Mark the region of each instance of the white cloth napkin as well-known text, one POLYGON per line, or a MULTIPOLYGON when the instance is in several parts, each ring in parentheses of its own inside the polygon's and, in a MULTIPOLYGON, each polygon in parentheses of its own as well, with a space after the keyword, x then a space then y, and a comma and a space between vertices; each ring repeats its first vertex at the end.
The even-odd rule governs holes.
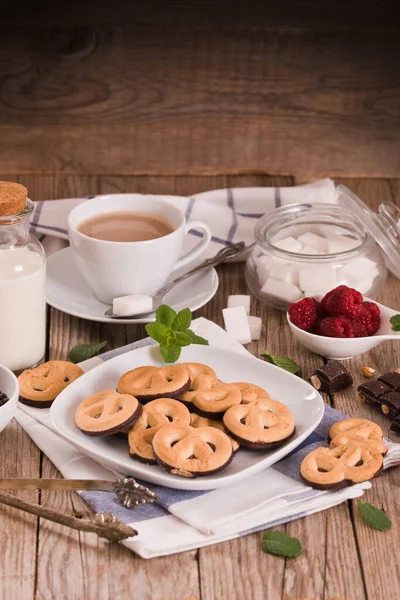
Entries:
MULTIPOLYGON (((169 202, 180 207, 185 214, 186 219, 201 220, 210 226, 212 233, 212 241, 202 256, 206 258, 213 256, 223 247, 244 240, 249 247, 254 241, 254 225, 258 218, 277 207, 297 203, 336 203, 337 193, 334 182, 330 179, 324 179, 307 184, 292 187, 272 188, 259 187, 253 188, 240 188, 213 190, 188 197, 170 196, 162 196, 169 202)), ((48 254, 65 246, 68 239, 67 222, 69 212, 79 203, 97 196, 89 196, 84 198, 74 198, 41 202, 35 202, 35 208, 31 222, 33 232, 47 237, 51 236, 64 241, 45 240, 44 244, 48 254)), ((197 244, 200 233, 192 230, 185 239, 183 250, 184 254, 197 244)), ((125 194, 109 194, 110 201, 117 197, 125 194)), ((145 205, 146 196, 142 196, 145 205)))
MULTIPOLYGON (((357 485, 335 492, 320 492, 305 485, 298 479, 298 466, 304 453, 319 445, 323 445, 330 425, 341 417, 340 413, 327 407, 323 422, 297 452, 272 467, 233 486, 206 492, 186 492, 151 486, 159 495, 163 506, 149 505, 130 511, 115 503, 113 494, 90 492, 81 494, 96 512, 110 510, 125 522, 131 524, 140 534, 122 543, 144 558, 165 555, 208 545, 230 539, 332 507, 347 499, 361 496, 370 483, 357 485)), ((16 419, 42 451, 47 455, 66 478, 99 479, 112 479, 115 475, 84 455, 54 431, 49 418, 49 409, 38 409, 20 405, 16 419)), ((241 345, 231 339, 225 331, 215 324, 203 318, 193 321, 194 330, 209 340, 211 345, 247 353, 241 345)), ((121 353, 151 342, 147 339, 130 346, 109 352, 81 364, 85 371, 121 353)), ((391 466, 400 463, 400 444, 389 444, 387 463, 391 466)))

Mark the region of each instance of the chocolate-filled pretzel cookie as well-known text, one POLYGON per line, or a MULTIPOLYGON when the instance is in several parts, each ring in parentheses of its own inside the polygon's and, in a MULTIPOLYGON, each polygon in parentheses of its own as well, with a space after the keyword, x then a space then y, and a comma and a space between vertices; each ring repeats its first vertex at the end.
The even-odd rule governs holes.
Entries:
POLYGON ((239 388, 236 384, 217 382, 216 385, 209 389, 194 391, 192 401, 193 405, 192 410, 202 416, 215 419, 221 419, 226 410, 231 407, 240 404, 242 396, 239 388))
POLYGON ((233 437, 242 445, 250 449, 266 449, 280 445, 289 439, 295 433, 295 426, 293 417, 289 409, 284 405, 278 401, 267 398, 262 398, 249 404, 241 404, 228 409, 223 418, 224 425, 228 433, 233 437))
POLYGON ((219 471, 226 467, 231 461, 233 456, 231 441, 225 433, 213 427, 206 427, 194 428, 179 422, 167 425, 159 430, 153 438, 153 451, 158 463, 173 474, 185 477, 193 477, 197 475, 208 475, 219 471))
POLYGON ((179 397, 179 400, 185 404, 192 411, 194 397, 199 390, 206 390, 211 388, 219 382, 215 371, 206 365, 199 363, 181 363, 181 366, 186 369, 190 378, 190 386, 186 392, 179 397))
MULTIPOLYGON (((190 425, 195 428, 202 427, 214 427, 226 433, 227 433, 223 424, 221 421, 210 419, 206 417, 203 417, 195 413, 190 413, 190 425)), ((231 441, 232 447, 234 454, 240 449, 239 443, 233 438, 227 434, 231 441)))
POLYGON ((365 444, 354 441, 350 441, 349 443, 329 448, 320 447, 312 451, 304 458, 300 469, 302 477, 306 483, 315 488, 320 489, 338 489, 350 484, 359 483, 370 480, 382 469, 383 463, 382 453, 376 449, 368 448, 365 444))
POLYGON ((257 400, 263 398, 270 398, 270 395, 262 388, 254 384, 249 383, 245 382, 235 382, 234 385, 238 386, 240 390, 242 398, 241 399, 241 403, 245 404, 249 404, 249 403, 257 400))
POLYGON ((117 386, 118 393, 130 394, 136 397, 141 403, 145 403, 155 399, 163 397, 176 398, 183 394, 190 387, 190 378, 187 370, 180 364, 158 368, 154 367, 140 367, 132 370, 124 374, 119 380, 117 386))
POLYGON ((122 430, 135 423, 142 413, 143 408, 136 398, 128 394, 120 394, 113 390, 104 390, 89 396, 80 403, 75 412, 75 420, 76 424, 80 430, 90 436, 106 436, 117 433, 122 430))
POLYGON ((20 402, 27 405, 39 408, 49 408, 57 396, 74 380, 83 375, 83 371, 79 366, 67 361, 48 361, 34 368, 23 371, 18 378, 20 389, 20 402))
POLYGON ((152 444, 154 436, 158 430, 172 422, 181 422, 189 425, 190 421, 190 414, 187 408, 180 402, 176 400, 167 398, 161 398, 148 402, 143 408, 143 413, 130 430, 128 436, 130 457, 149 464, 155 464, 156 460, 153 453, 152 444))
POLYGON ((353 441, 379 452, 384 456, 387 452, 387 448, 382 440, 383 436, 382 429, 376 424, 366 419, 358 418, 350 418, 334 423, 329 430, 329 437, 331 441, 330 448, 347 444, 353 441))

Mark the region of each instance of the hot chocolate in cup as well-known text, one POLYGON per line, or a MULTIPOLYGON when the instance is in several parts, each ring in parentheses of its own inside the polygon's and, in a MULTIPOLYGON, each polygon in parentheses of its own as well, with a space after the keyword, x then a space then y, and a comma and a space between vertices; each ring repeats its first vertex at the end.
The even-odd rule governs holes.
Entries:
POLYGON ((69 240, 78 269, 98 299, 107 304, 111 304, 114 298, 130 294, 139 294, 152 295, 162 287, 173 271, 192 261, 204 251, 211 241, 211 233, 209 227, 201 221, 186 221, 182 211, 162 197, 158 196, 131 194, 121 194, 110 197, 104 196, 83 202, 71 211, 68 218, 69 240), (198 244, 181 258, 180 254, 185 236, 192 229, 203 231, 203 235, 198 244), (107 222, 106 216, 110 222, 110 230, 106 232, 104 226, 107 222), (131 238, 136 241, 124 241, 131 238))

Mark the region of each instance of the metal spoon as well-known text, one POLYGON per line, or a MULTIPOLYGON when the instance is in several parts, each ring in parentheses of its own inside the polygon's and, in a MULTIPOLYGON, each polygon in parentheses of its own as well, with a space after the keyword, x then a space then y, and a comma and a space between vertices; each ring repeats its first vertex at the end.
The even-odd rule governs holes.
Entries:
POLYGON ((146 317, 154 312, 163 302, 164 296, 176 285, 201 271, 217 265, 231 258, 236 257, 248 249, 243 241, 227 247, 219 251, 214 257, 207 259, 197 266, 164 286, 153 296, 152 295, 153 306, 151 311, 144 313, 132 315, 115 315, 112 308, 111 308, 104 312, 105 316, 117 319, 134 319, 146 317))

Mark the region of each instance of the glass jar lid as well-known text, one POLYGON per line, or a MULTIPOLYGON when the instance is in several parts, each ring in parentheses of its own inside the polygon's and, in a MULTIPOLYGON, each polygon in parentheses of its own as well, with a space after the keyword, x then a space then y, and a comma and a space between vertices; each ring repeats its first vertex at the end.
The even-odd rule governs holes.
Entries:
POLYGON ((352 211, 363 224, 370 235, 376 240, 383 252, 387 266, 394 275, 400 279, 400 210, 393 202, 385 202, 380 204, 377 213, 370 209, 363 201, 344 185, 337 186, 338 196, 338 201, 340 205, 352 211))

